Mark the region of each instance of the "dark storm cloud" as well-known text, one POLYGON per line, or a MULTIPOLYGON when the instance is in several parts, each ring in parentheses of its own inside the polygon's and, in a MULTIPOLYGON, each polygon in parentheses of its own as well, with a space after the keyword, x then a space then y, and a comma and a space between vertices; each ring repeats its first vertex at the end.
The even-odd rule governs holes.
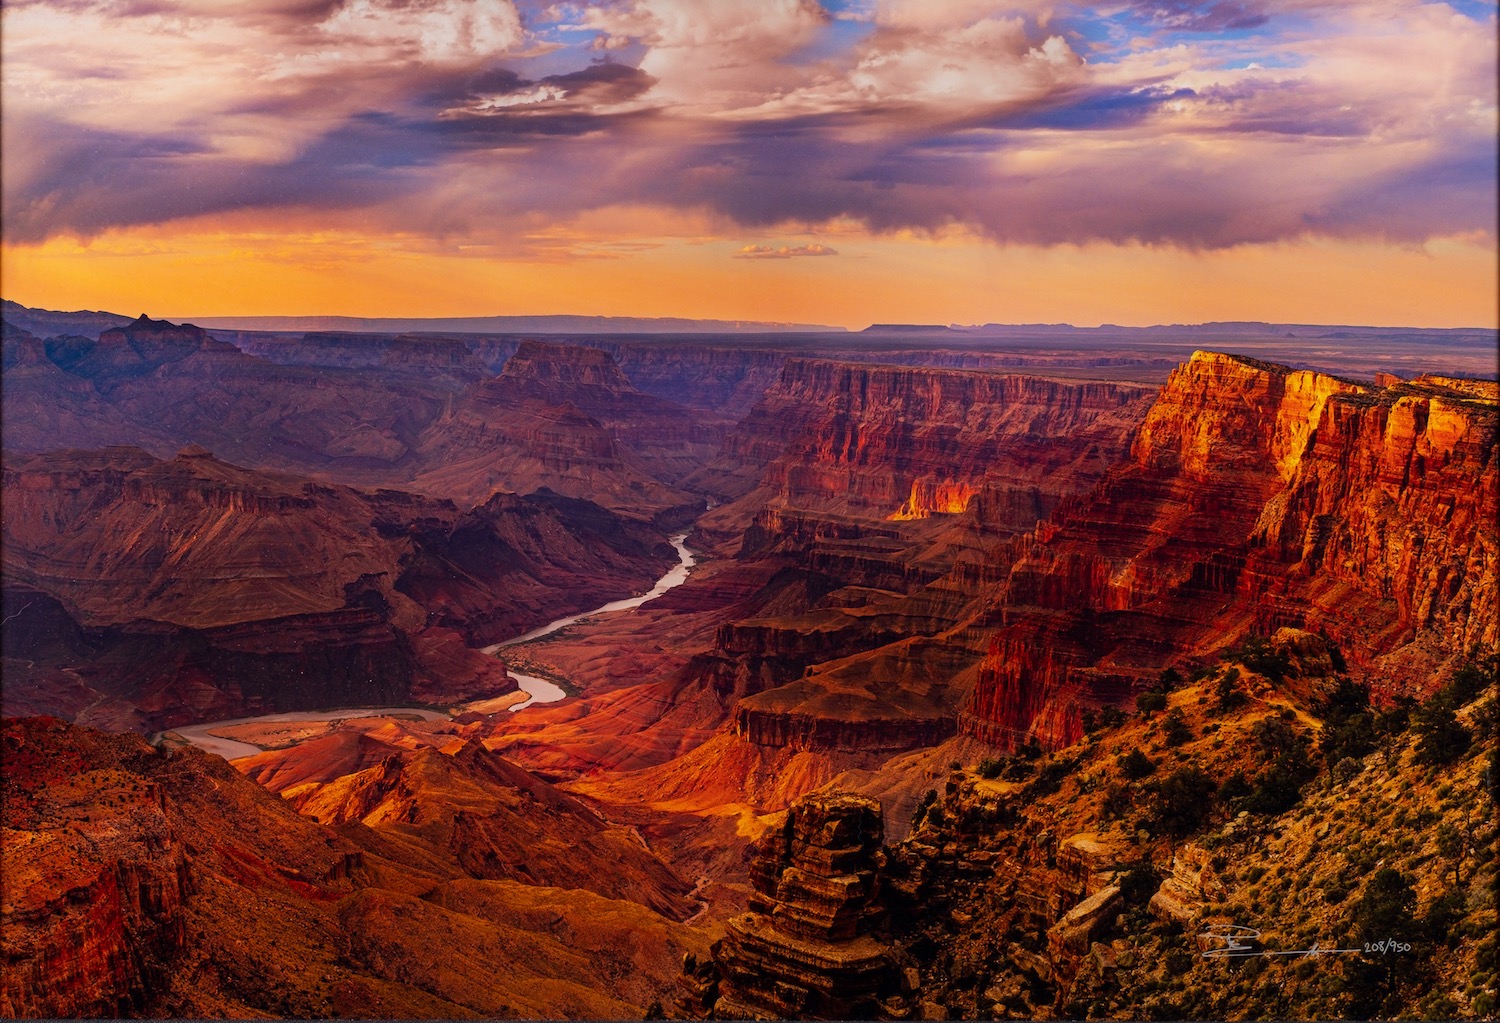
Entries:
POLYGON ((432 164, 433 154, 385 116, 356 117, 284 163, 272 164, 230 158, 210 152, 200 141, 165 137, 143 137, 35 120, 8 127, 7 137, 35 141, 39 157, 20 173, 6 176, 4 222, 7 242, 35 242, 64 231, 89 236, 114 227, 161 223, 195 216, 239 210, 308 207, 349 210, 389 201, 412 190, 418 182, 409 172, 432 164))

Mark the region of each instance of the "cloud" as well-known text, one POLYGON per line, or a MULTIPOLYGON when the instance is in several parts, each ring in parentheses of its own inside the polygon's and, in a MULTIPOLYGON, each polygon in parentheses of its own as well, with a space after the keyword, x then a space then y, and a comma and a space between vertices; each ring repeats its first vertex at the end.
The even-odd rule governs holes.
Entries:
MULTIPOLYGON (((837 221, 875 232, 965 232, 1002 243, 1071 244, 1099 241, 1210 248, 1309 236, 1420 241, 1454 234, 1494 235, 1495 23, 1443 4, 1304 0, 1142 0, 1105 11, 1048 5, 889 0, 828 10, 811 0, 639 0, 518 8, 507 0, 96 0, 19 0, 4 6, 4 238, 15 243, 254 210, 311 225, 348 220, 405 236, 509 244, 602 210, 630 207, 716 224, 721 235, 803 233, 837 221)), ((829 254, 813 246, 750 246, 737 259, 829 254)))
POLYGON ((1196 32, 1211 32, 1241 30, 1261 27, 1270 20, 1269 15, 1255 6, 1234 0, 1216 0, 1210 3, 1200 3, 1193 0, 1133 0, 1129 8, 1141 18, 1161 27, 1196 32))
POLYGON ((520 48, 526 38, 518 12, 509 0, 344 0, 317 27, 331 46, 372 50, 386 59, 404 59, 433 64, 461 63, 503 54, 520 48))
POLYGON ((755 244, 743 246, 734 254, 733 258, 744 259, 784 259, 808 256, 829 256, 838 255, 837 250, 820 243, 805 244, 807 245, 773 247, 755 244))

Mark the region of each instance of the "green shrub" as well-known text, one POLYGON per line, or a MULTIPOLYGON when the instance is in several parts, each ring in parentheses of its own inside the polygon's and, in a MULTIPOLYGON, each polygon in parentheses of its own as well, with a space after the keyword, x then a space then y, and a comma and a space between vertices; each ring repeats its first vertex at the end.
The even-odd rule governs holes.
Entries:
POLYGON ((1163 726, 1163 738, 1168 747, 1177 747, 1193 739, 1193 732, 1186 722, 1183 712, 1179 708, 1174 708, 1165 715, 1163 726))
POLYGON ((1454 670, 1446 686, 1460 706, 1468 703, 1486 689, 1495 687, 1500 680, 1500 655, 1492 653, 1482 656, 1475 650, 1454 670))
POLYGON ((1276 682, 1282 681, 1290 667, 1289 657, 1285 652, 1273 649, 1267 637, 1253 636, 1247 638, 1233 652, 1231 656, 1251 670, 1276 682))
POLYGON ((1165 709, 1167 702, 1166 695, 1160 691, 1151 690, 1140 694, 1136 697, 1135 705, 1138 711, 1148 718, 1155 712, 1165 709))
POLYGON ((1407 935, 1414 935, 1416 928, 1413 913, 1416 897, 1411 881, 1399 871, 1385 866, 1370 879, 1355 909, 1355 921, 1361 932, 1362 940, 1374 941, 1389 938, 1408 940, 1407 935))
POLYGON ((1200 828, 1211 814, 1216 786, 1211 776, 1196 767, 1183 767, 1150 785, 1152 800, 1152 821, 1155 826, 1174 836, 1185 836, 1200 828))
POLYGON ((1125 776, 1132 779, 1140 779, 1148 776, 1156 770, 1157 763, 1139 749, 1134 749, 1128 754, 1122 755, 1116 760, 1125 776))
POLYGON ((1466 753, 1472 741, 1470 733, 1457 719, 1455 714, 1456 696, 1441 691, 1430 700, 1414 711, 1412 715, 1414 729, 1418 737, 1416 756, 1417 762, 1427 765, 1440 765, 1452 763, 1466 753))
POLYGON ((1238 668, 1230 667, 1218 681, 1216 685, 1216 697, 1217 707, 1220 712, 1226 712, 1234 709, 1246 703, 1246 697, 1239 689, 1237 684, 1240 674, 1238 668))
POLYGON ((1026 786, 1024 794, 1029 799, 1036 799, 1055 793, 1061 786, 1062 781, 1077 767, 1077 760, 1062 758, 1049 760, 1037 773, 1036 778, 1026 786))
POLYGON ((1456 926, 1464 917, 1464 899, 1459 891, 1449 891, 1433 901, 1422 921, 1422 927, 1429 940, 1436 944, 1453 946, 1459 941, 1459 934, 1456 926))
POLYGON ((1143 860, 1130 867, 1120 880, 1119 885, 1122 899, 1127 906, 1144 906, 1159 887, 1161 878, 1148 861, 1143 860))
POLYGON ((1124 816, 1134 804, 1134 794, 1130 786, 1117 782, 1106 789, 1101 804, 1101 811, 1106 818, 1116 820, 1124 816))
POLYGON ((912 829, 916 830, 927 816, 937 799, 937 791, 929 789, 924 795, 919 802, 912 819, 912 829))

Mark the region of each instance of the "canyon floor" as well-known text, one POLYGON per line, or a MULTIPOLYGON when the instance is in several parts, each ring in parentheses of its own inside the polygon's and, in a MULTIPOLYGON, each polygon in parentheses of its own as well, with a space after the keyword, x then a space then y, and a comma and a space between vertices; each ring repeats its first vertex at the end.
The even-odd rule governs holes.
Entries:
POLYGON ((1496 1013, 1496 654, 1500 647, 1500 404, 1492 333, 1227 323, 1156 331, 887 327, 857 335, 561 336, 214 331, 142 317, 46 312, 5 304, 2 1014, 13 1016, 652 1018, 1488 1018, 1496 1013))

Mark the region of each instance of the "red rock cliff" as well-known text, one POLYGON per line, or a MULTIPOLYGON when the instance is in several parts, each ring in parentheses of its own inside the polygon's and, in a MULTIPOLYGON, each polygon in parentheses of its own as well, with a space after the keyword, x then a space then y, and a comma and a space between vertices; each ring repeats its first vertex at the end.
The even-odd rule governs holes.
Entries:
POLYGON ((960 727, 1002 745, 1031 733, 1058 745, 1078 737, 1081 707, 1125 700, 1135 684, 1181 656, 1211 651, 1244 635, 1287 625, 1326 630, 1358 668, 1376 679, 1399 675, 1407 689, 1422 690, 1437 663, 1472 644, 1497 643, 1496 402, 1431 381, 1377 388, 1228 355, 1200 352, 1174 373, 1139 430, 1129 458, 1086 496, 1071 500, 1010 550, 1013 562, 976 625, 993 631, 991 646, 960 727))
POLYGON ((903 519, 963 511, 976 494, 987 488, 1022 489, 1040 496, 1029 505, 1051 506, 1061 495, 1085 488, 1124 452, 1129 433, 1145 410, 1151 389, 1136 385, 1064 382, 1011 374, 793 359, 787 361, 779 381, 726 441, 718 468, 742 473, 764 465, 761 484, 772 492, 771 503, 794 508, 833 510, 867 517, 903 519))

